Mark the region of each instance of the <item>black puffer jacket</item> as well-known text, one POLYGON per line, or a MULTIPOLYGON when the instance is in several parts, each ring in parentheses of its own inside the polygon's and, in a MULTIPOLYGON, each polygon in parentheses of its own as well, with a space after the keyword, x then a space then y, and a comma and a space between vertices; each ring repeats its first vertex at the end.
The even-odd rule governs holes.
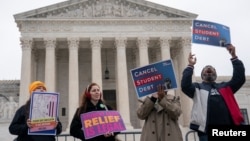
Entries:
MULTIPOLYGON (((26 108, 24 104, 23 106, 19 108, 16 112, 14 117, 9 127, 9 132, 14 135, 17 135, 17 141, 55 141, 55 136, 51 135, 28 135, 28 127, 26 121, 26 108)), ((58 124, 56 130, 57 128, 57 134, 60 134, 62 131, 62 127, 61 123, 58 118, 58 124)))
MULTIPOLYGON (((74 136, 73 137, 81 139, 83 141, 115 141, 116 135, 120 132, 115 132, 114 134, 115 136, 105 137, 102 135, 89 139, 86 140, 83 133, 81 120, 77 113, 78 113, 79 107, 76 111, 71 123, 70 128, 70 135, 74 136)), ((104 111, 106 110, 105 107, 101 107, 102 103, 101 101, 98 102, 96 106, 89 101, 88 101, 86 110, 86 114, 87 112, 96 111, 104 111)), ((112 108, 110 106, 106 105, 108 110, 112 110, 112 108)))

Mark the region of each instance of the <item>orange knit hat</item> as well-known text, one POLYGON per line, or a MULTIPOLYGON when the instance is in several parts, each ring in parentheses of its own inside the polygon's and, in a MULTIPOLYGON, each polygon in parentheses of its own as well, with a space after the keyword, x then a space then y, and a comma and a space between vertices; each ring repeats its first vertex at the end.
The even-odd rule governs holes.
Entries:
POLYGON ((33 91, 39 87, 43 87, 46 91, 46 87, 44 83, 40 81, 35 81, 31 83, 29 87, 29 91, 31 95, 33 91))

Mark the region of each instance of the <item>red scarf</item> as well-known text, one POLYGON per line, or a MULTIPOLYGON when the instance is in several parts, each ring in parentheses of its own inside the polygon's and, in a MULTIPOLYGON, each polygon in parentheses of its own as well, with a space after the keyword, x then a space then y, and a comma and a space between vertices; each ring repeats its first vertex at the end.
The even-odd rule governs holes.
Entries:
POLYGON ((229 86, 224 88, 219 89, 220 94, 221 94, 224 99, 229 110, 233 120, 235 124, 236 125, 240 125, 243 121, 244 123, 244 119, 241 112, 236 100, 235 99, 234 95, 230 87, 229 86))

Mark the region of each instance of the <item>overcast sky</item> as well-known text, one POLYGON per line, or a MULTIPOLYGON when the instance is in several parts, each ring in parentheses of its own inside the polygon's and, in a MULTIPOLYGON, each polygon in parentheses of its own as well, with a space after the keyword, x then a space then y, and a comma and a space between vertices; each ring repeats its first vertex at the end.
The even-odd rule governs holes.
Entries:
MULTIPOLYGON (((245 65, 246 71, 246 75, 250 75, 250 65, 249 61, 250 47, 249 37, 250 29, 250 19, 248 14, 250 13, 249 0, 180 0, 148 0, 155 3, 189 12, 193 13, 198 15, 197 19, 202 20, 214 22, 226 25, 230 27, 231 39, 232 44, 236 47, 236 53, 245 65)), ((19 39, 20 37, 20 32, 19 32, 13 17, 14 14, 25 12, 31 10, 64 1, 65 0, 0 0, 0 12, 1 16, 0 29, 0 41, 1 45, 0 50, 0 80, 9 80, 20 79, 21 67, 21 48, 19 39)), ((218 47, 208 46, 204 45, 192 44, 192 52, 196 55, 197 59, 197 63, 195 67, 195 73, 198 77, 202 68, 207 64, 212 65, 216 68, 218 75, 232 75, 232 65, 230 61, 230 56, 226 49, 218 47)))

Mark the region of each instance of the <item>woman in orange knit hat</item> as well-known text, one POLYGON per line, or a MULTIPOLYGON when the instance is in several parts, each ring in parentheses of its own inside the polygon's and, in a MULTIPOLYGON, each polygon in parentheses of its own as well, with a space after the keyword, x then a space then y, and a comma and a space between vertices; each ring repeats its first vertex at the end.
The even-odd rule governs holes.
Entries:
MULTIPOLYGON (((31 121, 30 122, 29 115, 30 110, 31 96, 24 105, 19 108, 16 112, 12 121, 9 127, 9 132, 14 135, 17 135, 16 141, 54 141, 56 140, 54 135, 28 135, 28 129, 33 127, 32 126, 31 121)), ((44 83, 40 81, 35 81, 30 84, 29 89, 30 94, 32 94, 34 92, 46 92, 46 87, 44 83)), ((57 120, 55 124, 55 128, 57 132, 56 134, 58 135, 59 134, 62 132, 62 125, 57 116, 57 120)))
POLYGON ((29 90, 30 94, 34 91, 38 91, 42 92, 47 90, 46 87, 44 83, 40 81, 35 81, 31 83, 29 87, 29 90))

